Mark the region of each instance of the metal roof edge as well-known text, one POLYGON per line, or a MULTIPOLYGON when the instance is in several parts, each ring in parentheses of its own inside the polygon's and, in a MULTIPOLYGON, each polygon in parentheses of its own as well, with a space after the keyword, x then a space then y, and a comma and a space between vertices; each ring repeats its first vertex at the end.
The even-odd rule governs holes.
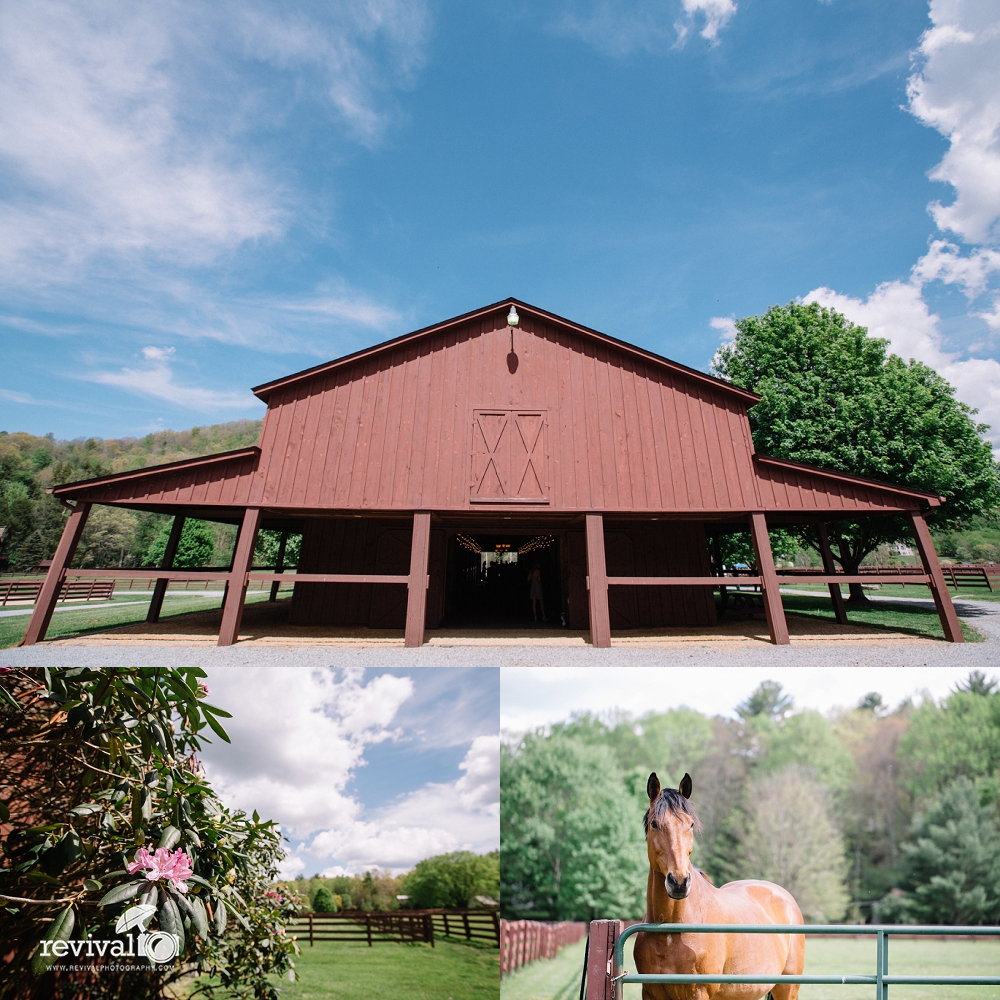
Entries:
POLYGON ((513 297, 508 298, 363 349, 348 355, 254 387, 250 390, 265 402, 269 395, 280 388, 312 378, 421 339, 494 312, 499 308, 512 304, 528 313, 561 325, 575 332, 604 343, 618 350, 631 354, 707 385, 713 389, 736 395, 752 405, 760 400, 760 396, 725 381, 604 333, 582 325, 513 297))
POLYGON ((938 506, 946 502, 946 498, 936 494, 889 482, 854 475, 790 460, 755 453, 753 460, 760 463, 802 471, 832 479, 855 483, 906 495, 922 498, 931 501, 929 506, 938 506))
POLYGON ((47 488, 46 492, 57 496, 68 491, 152 476, 158 474, 245 458, 258 456, 261 450, 257 445, 251 447, 220 453, 151 466, 87 480, 73 482, 47 488))

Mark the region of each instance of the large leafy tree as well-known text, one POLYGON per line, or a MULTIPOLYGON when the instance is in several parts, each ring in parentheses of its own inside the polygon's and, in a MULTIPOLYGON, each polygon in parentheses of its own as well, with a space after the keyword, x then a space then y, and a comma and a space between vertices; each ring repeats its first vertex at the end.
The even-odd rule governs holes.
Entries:
POLYGON ((550 735, 528 734, 515 746, 501 749, 501 902, 504 915, 548 920, 641 917, 648 866, 641 822, 644 804, 624 789, 624 776, 609 749, 560 733, 550 735))
POLYGON ((466 850, 437 856, 420 861, 403 881, 404 892, 409 896, 407 907, 432 908, 438 907, 465 908, 479 895, 495 899, 499 894, 499 855, 495 853, 480 856, 466 850))
MULTIPOLYGON (((754 443, 760 453, 866 477, 895 482, 943 496, 948 501, 930 515, 937 528, 963 527, 975 518, 992 515, 1000 506, 1000 470, 983 435, 989 427, 974 420, 977 411, 956 400, 954 388, 931 367, 888 353, 888 341, 869 336, 866 329, 817 304, 773 306, 763 315, 738 319, 735 341, 721 348, 713 361, 713 373, 763 397, 749 412, 754 443)), ((831 524, 830 535, 835 557, 847 573, 855 573, 863 558, 881 545, 910 537, 905 519, 880 517, 831 524)), ((864 600, 860 586, 852 586, 852 601, 864 600)), ((802 541, 816 545, 810 530, 803 530, 802 541)))
POLYGON ((205 701, 204 672, 196 668, 2 670, 0 689, 0 821, 4 833, 0 873, 0 936, 6 951, 0 994, 1 998, 158 998, 172 994, 170 983, 199 972, 208 973, 186 995, 202 992, 272 1000, 278 995, 268 975, 288 971, 294 945, 283 929, 296 904, 270 886, 283 853, 280 833, 272 822, 225 808, 209 785, 196 757, 208 732, 228 741, 219 718, 229 714, 205 701), (52 970, 54 941, 79 945, 88 939, 115 941, 119 917, 136 904, 148 906, 147 927, 178 936, 179 961, 127 972, 120 959, 88 956, 83 969, 52 970))

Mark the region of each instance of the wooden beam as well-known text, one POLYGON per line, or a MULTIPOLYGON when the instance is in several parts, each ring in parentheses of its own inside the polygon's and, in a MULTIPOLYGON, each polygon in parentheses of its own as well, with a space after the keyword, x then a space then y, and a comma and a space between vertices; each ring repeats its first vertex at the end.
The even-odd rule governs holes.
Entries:
POLYGON ((930 587, 946 641, 958 643, 964 642, 964 637, 930 533, 922 514, 911 512, 909 516, 915 540, 925 572, 930 578, 930 587))
POLYGON ((252 566, 253 554, 262 517, 262 509, 250 507, 246 511, 239 532, 233 558, 230 576, 227 583, 223 607, 222 623, 218 643, 219 647, 231 645, 237 641, 243 613, 248 581, 248 574, 252 566))
MULTIPOLYGON (((836 573, 836 569, 830 547, 825 523, 818 523, 817 528, 820 547, 820 551, 825 573, 832 575, 836 573)), ((839 624, 845 625, 849 623, 843 598, 839 583, 829 583, 829 591, 836 619, 839 624)))
POLYGON ((615 995, 614 985, 610 977, 620 971, 613 968, 615 945, 624 928, 624 922, 619 920, 597 920, 590 922, 587 951, 586 970, 586 1000, 612 1000, 615 995))
POLYGON ((758 567, 758 573, 762 580, 761 589, 770 636, 773 643, 779 645, 789 644, 789 636, 768 534, 765 515, 761 513, 751 513, 750 518, 751 533, 758 567))
MULTIPOLYGON (((178 514, 174 518, 160 568, 167 570, 172 569, 174 560, 186 519, 184 515, 178 514)), ((160 577, 155 582, 153 594, 146 618, 147 623, 153 623, 158 622, 168 584, 168 578, 160 577)))
POLYGON ((53 614, 65 572, 75 553, 92 505, 87 502, 78 502, 65 524, 56 552, 43 582, 23 640, 20 645, 32 645, 43 640, 53 614))
MULTIPOLYGON (((288 536, 288 530, 281 533, 275 568, 276 573, 281 573, 284 568, 284 560, 288 536)), ((269 599, 270 602, 276 602, 281 580, 274 580, 271 585, 269 599)))
POLYGON ((428 571, 430 540, 430 512, 414 512, 406 615, 404 645, 408 647, 422 646, 425 640, 426 596, 429 583, 428 571))
POLYGON ((588 570, 588 591, 590 628, 592 645, 599 648, 609 648, 611 644, 610 625, 603 519, 602 514, 586 514, 586 546, 588 570))

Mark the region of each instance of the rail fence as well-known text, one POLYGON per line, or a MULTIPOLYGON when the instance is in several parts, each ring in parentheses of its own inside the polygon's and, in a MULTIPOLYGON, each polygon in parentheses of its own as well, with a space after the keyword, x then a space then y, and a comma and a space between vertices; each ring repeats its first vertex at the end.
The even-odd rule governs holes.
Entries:
POLYGON ((587 936, 587 924, 583 922, 557 922, 551 923, 527 920, 509 921, 500 919, 501 977, 506 976, 517 969, 540 959, 553 959, 560 948, 577 942, 587 936))
POLYGON ((384 942, 414 942, 429 943, 433 948, 436 935, 488 942, 496 947, 500 946, 500 922, 494 911, 468 910, 425 909, 421 910, 373 911, 342 911, 335 913, 314 913, 298 915, 288 926, 288 930, 313 946, 317 942, 344 941, 364 942, 370 946, 384 942))
POLYGON ((894 975, 889 973, 889 936, 912 937, 1000 937, 1000 926, 870 925, 769 925, 638 923, 625 927, 623 921, 591 921, 581 994, 588 1000, 621 1000, 620 984, 759 984, 872 985, 876 987, 875 1000, 888 1000, 888 985, 937 985, 954 986, 977 985, 1000 985, 1000 976, 930 976, 894 975), (765 974, 749 975, 673 973, 629 973, 624 970, 624 945, 627 938, 639 932, 662 934, 703 934, 707 933, 784 934, 823 936, 876 936, 876 967, 873 974, 851 973, 840 975, 803 975, 765 974))

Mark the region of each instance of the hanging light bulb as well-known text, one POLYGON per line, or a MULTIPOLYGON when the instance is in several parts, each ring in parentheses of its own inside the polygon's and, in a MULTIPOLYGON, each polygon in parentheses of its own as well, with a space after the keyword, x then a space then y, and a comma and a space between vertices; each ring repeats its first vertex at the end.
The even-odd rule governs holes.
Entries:
POLYGON ((507 322, 510 327, 517 327, 519 323, 519 317, 514 305, 512 305, 507 317, 507 322))

